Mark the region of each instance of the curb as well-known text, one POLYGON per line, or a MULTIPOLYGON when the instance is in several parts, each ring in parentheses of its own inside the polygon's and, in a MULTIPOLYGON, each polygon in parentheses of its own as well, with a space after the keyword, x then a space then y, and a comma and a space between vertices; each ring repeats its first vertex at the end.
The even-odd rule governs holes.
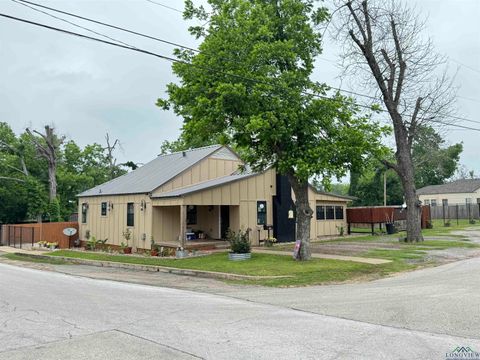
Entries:
POLYGON ((47 259, 50 260, 53 258, 63 260, 69 263, 74 264, 101 267, 116 268, 140 271, 169 273, 177 275, 192 276, 203 278, 230 280, 260 280, 286 278, 290 278, 293 277, 288 275, 280 276, 259 276, 245 275, 208 271, 176 268, 156 265, 147 265, 124 263, 107 261, 91 260, 66 257, 43 255, 20 253, 15 253, 16 255, 33 258, 47 259))

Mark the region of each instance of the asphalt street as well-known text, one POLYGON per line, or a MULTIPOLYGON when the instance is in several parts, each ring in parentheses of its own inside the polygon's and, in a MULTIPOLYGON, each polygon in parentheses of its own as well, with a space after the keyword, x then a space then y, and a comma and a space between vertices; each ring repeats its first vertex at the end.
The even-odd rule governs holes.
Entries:
MULTIPOLYGON (((479 338, 458 337, 422 331, 418 331, 339 318, 290 308, 280 304, 273 305, 221 295, 88 278, 0 264, 0 359, 183 359, 195 358, 218 359, 445 359, 445 353, 459 346, 469 346, 476 349, 480 348, 479 338)), ((257 288, 259 298, 265 294, 257 288)), ((300 291, 297 296, 301 298, 305 295, 300 291)), ((294 292, 303 289, 285 289, 294 292)), ((409 299, 406 293, 402 301, 409 299)), ((352 312, 359 311, 354 306, 352 312)), ((317 303, 324 301, 319 297, 317 303)), ((365 311, 372 311, 368 306, 365 311)))

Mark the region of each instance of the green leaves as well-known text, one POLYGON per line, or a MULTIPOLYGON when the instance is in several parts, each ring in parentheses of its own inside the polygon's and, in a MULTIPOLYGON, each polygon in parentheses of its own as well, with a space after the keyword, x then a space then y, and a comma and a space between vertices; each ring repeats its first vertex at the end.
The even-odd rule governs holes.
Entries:
POLYGON ((180 80, 180 84, 170 84, 167 89, 168 99, 158 99, 157 105, 165 110, 172 107, 175 113, 185 119, 180 142, 189 147, 211 143, 221 139, 229 142, 240 149, 245 160, 256 170, 272 165, 281 173, 292 173, 303 182, 316 175, 324 177, 326 183, 331 176, 342 177, 352 166, 361 167, 367 156, 382 154, 381 138, 387 129, 371 121, 369 114, 362 114, 352 100, 336 94, 331 99, 327 92, 327 86, 310 80, 315 58, 321 51, 321 36, 318 26, 330 16, 325 8, 315 8, 315 1, 287 0, 283 1, 249 0, 209 0, 212 12, 207 15, 204 9, 195 9, 191 1, 186 1, 185 19, 210 20, 204 31, 199 54, 188 54, 191 64, 181 63, 174 64, 173 70, 180 80))

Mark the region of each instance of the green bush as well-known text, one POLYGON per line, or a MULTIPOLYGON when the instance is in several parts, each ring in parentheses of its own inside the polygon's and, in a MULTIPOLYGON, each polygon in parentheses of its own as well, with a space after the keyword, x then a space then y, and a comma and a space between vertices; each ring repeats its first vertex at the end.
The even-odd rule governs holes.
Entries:
POLYGON ((240 253, 238 254, 250 253, 251 249, 251 245, 249 240, 248 231, 243 232, 240 230, 236 233, 233 231, 228 230, 226 237, 228 242, 230 243, 231 251, 233 253, 240 253))

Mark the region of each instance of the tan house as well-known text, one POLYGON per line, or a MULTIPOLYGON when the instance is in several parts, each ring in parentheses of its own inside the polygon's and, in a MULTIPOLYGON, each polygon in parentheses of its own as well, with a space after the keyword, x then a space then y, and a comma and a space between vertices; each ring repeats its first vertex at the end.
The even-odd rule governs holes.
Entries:
POLYGON ((429 205, 433 207, 438 206, 458 205, 480 204, 480 179, 461 179, 446 184, 426 186, 417 190, 417 193, 421 202, 425 205, 429 205))
MULTIPOLYGON (((258 173, 240 172, 244 164, 236 153, 226 146, 216 145, 160 156, 136 170, 79 194, 79 230, 81 239, 85 240, 88 234, 99 239, 108 238, 107 244, 118 245, 123 241, 122 233, 128 228, 132 233, 131 246, 146 249, 150 248, 151 239, 160 244, 175 246, 186 245, 198 239, 224 239, 227 228, 234 231, 250 229, 250 238, 253 244, 258 244, 270 234, 280 241, 294 241, 295 231, 294 206, 291 187, 285 177, 277 174, 273 168, 258 173)), ((338 234, 341 228, 346 228, 346 206, 350 198, 316 191, 311 187, 309 195, 311 208, 317 209, 312 221, 311 237, 316 238, 338 234)))

